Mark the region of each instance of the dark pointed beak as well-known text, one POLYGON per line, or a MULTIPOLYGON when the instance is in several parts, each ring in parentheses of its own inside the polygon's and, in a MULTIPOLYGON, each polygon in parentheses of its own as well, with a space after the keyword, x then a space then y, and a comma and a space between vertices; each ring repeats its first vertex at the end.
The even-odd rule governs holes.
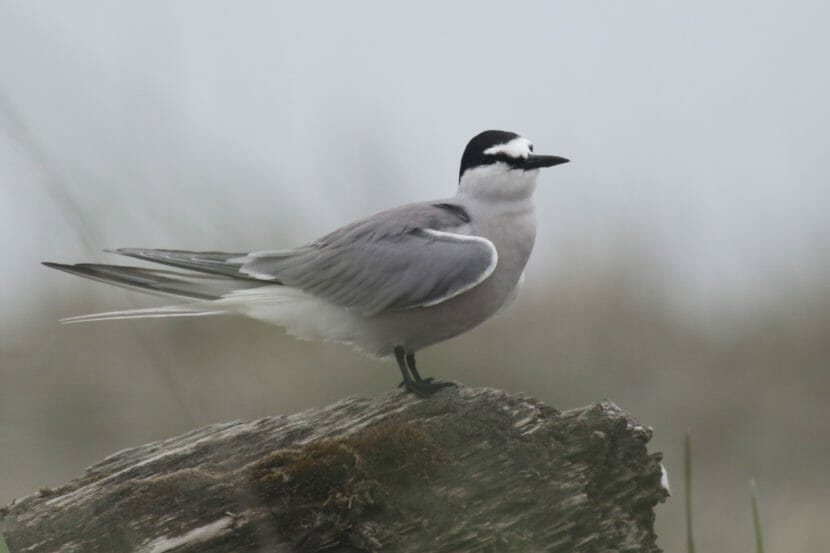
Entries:
POLYGON ((560 156, 536 154, 530 153, 524 164, 524 170, 530 170, 553 166, 569 162, 569 160, 560 156))

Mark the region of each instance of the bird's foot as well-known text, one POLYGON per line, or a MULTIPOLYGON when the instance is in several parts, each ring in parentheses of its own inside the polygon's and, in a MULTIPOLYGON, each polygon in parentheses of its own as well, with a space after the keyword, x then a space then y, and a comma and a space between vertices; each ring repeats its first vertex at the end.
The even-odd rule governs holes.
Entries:
MULTIPOLYGON (((420 382, 426 383, 430 383, 434 381, 434 377, 429 377, 425 379, 421 379, 420 382)), ((399 383, 398 388, 403 388, 406 386, 406 382, 407 381, 403 380, 399 383)))
POLYGON ((407 390, 407 392, 413 393, 419 397, 424 398, 429 397, 439 390, 446 387, 457 386, 454 382, 436 381, 432 378, 429 378, 418 381, 405 381, 400 384, 407 390))
POLYGON ((427 398, 442 388, 457 385, 451 382, 436 381, 432 378, 422 378, 416 368, 414 353, 406 353, 404 346, 395 346, 394 351, 395 357, 404 380, 398 387, 403 387, 406 391, 414 394, 422 398, 427 398))

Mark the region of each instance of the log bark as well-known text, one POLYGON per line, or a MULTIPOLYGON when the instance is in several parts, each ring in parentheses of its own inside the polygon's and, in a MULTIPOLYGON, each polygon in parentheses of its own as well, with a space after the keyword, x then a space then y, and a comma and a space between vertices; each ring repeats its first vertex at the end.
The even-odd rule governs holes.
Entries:
POLYGON ((646 452, 651 431, 609 401, 561 413, 529 397, 495 390, 462 387, 444 390, 426 400, 398 393, 371 398, 348 398, 324 408, 248 422, 214 424, 177 437, 118 452, 86 470, 85 475, 56 490, 43 490, 0 511, 0 527, 12 553, 97 552, 106 553, 345 552, 657 552, 653 508, 669 495, 661 482, 660 455, 646 452))

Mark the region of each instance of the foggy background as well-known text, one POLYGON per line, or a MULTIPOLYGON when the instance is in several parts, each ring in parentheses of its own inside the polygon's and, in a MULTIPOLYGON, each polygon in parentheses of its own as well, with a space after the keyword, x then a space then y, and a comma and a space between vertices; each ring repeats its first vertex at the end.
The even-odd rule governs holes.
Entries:
POLYGON ((530 394, 561 410, 609 398, 655 429, 651 451, 663 451, 675 496, 657 509, 658 542, 667 552, 683 549, 682 434, 692 430, 696 535, 700 551, 751 550, 748 479, 756 479, 765 538, 769 551, 821 551, 830 539, 830 377, 830 157, 830 9, 826 3, 702 2, 689 3, 631 2, 412 3, 368 2, 0 2, 0 479, 0 505, 80 475, 86 466, 120 449, 171 436, 207 423, 293 412, 346 397, 391 392, 400 379, 394 364, 369 360, 343 346, 293 341, 275 327, 232 317, 58 325, 61 316, 159 304, 159 300, 48 270, 38 262, 121 261, 99 250, 117 246, 242 251, 297 246, 351 220, 402 203, 453 195, 460 155, 469 138, 488 127, 514 130, 533 140, 537 151, 569 157, 572 163, 542 172, 537 193, 539 234, 521 297, 507 312, 473 332, 425 351, 418 357, 422 374, 530 394))

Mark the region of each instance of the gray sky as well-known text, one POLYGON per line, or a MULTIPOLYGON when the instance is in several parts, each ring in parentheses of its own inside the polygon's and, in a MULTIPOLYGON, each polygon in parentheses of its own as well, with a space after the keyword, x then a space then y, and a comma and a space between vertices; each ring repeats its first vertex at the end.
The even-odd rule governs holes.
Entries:
POLYGON ((32 2, 0 0, 0 234, 4 249, 0 309, 33 308, 43 294, 60 294, 81 287, 36 266, 42 260, 104 259, 101 248, 131 246, 242 250, 284 247, 308 240, 354 218, 404 202, 452 195, 459 157, 467 139, 486 127, 515 130, 534 140, 537 150, 570 157, 574 163, 545 172, 538 192, 540 229, 528 283, 544 283, 546 270, 573 259, 560 252, 575 250, 587 257, 624 257, 645 251, 659 261, 677 298, 685 302, 760 297, 827 267, 830 200, 828 145, 830 141, 830 10, 826 3, 704 2, 687 3, 635 2, 412 3, 406 7, 393 2, 32 2))

